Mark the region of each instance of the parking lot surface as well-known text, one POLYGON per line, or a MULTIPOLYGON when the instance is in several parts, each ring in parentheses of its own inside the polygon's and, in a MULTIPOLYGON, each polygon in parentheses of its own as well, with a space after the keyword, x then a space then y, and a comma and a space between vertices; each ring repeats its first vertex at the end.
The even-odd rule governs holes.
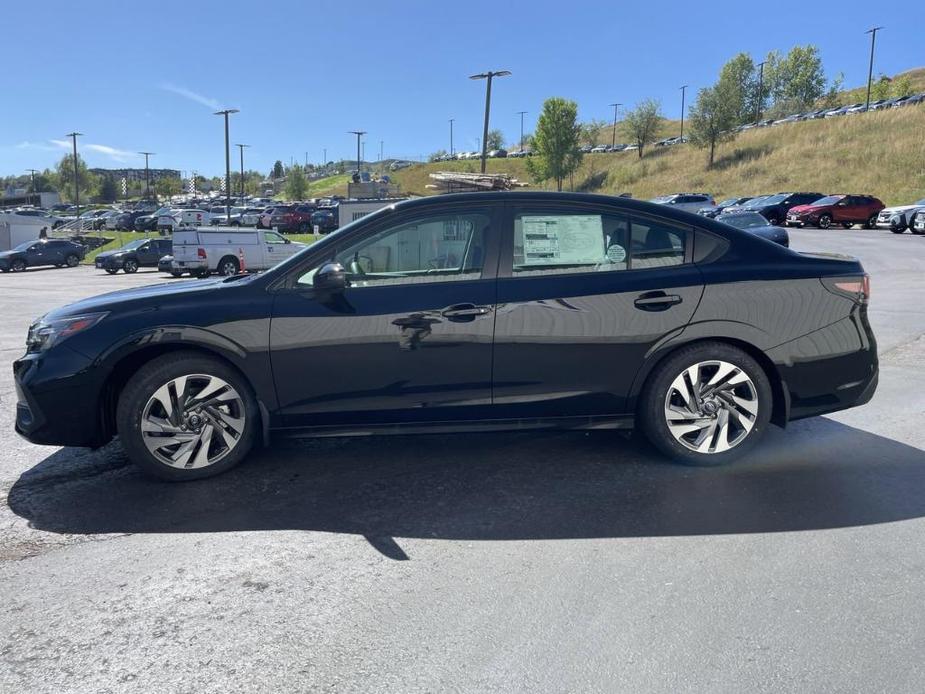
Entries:
POLYGON ((0 565, 0 691, 58 692, 351 691, 614 691, 691 692, 923 691, 925 679, 925 613, 922 609, 925 559, 925 239, 876 231, 790 230, 794 249, 856 254, 872 276, 871 320, 879 341, 882 380, 874 400, 862 408, 772 429, 764 444, 740 463, 721 469, 688 469, 663 462, 644 441, 611 433, 522 433, 282 442, 219 478, 174 486, 149 480, 128 463, 117 442, 97 451, 37 447, 18 438, 12 431, 15 397, 9 363, 21 353, 29 321, 52 307, 102 291, 171 280, 152 272, 111 276, 87 267, 0 275, 3 315, 0 332, 0 565))

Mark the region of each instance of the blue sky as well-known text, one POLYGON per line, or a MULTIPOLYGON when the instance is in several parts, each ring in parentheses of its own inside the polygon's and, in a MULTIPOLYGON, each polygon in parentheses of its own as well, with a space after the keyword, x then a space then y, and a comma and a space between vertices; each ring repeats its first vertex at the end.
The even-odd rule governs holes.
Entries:
POLYGON ((528 133, 545 97, 562 96, 578 101, 581 119, 611 118, 610 102, 632 104, 648 96, 661 99, 666 116, 679 116, 679 85, 688 83, 693 91, 714 81, 721 65, 739 50, 762 56, 772 49, 787 50, 795 44, 817 43, 830 76, 842 71, 850 87, 866 81, 869 39, 863 31, 874 24, 887 27, 878 37, 875 72, 894 73, 924 64, 925 3, 910 0, 873 2, 730 2, 698 3, 646 2, 524 2, 440 1, 266 2, 47 0, 41 3, 7 2, 2 10, 4 79, 0 95, 0 175, 53 166, 64 151, 66 133, 79 129, 81 153, 92 167, 142 166, 138 150, 156 151, 150 165, 217 175, 225 168, 222 120, 211 113, 218 105, 242 109, 232 117, 231 141, 247 143, 246 166, 266 171, 276 159, 319 162, 326 147, 329 160, 355 156, 355 140, 346 130, 367 130, 366 159, 377 159, 381 139, 386 157, 414 158, 448 146, 448 118, 455 118, 455 149, 474 149, 481 132, 485 85, 466 76, 489 69, 509 69, 513 75, 494 82, 491 125, 502 129, 510 142, 519 138, 519 110, 525 110, 528 133))

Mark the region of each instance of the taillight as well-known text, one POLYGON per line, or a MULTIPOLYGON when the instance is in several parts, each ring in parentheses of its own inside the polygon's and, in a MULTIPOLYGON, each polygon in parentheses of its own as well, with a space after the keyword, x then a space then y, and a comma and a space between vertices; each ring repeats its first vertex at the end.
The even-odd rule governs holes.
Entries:
POLYGON ((207 255, 205 249, 201 247, 197 249, 197 257, 201 259, 206 259, 207 255))
POLYGON ((824 278, 823 283, 829 290, 839 294, 847 296, 861 304, 865 304, 869 303, 870 293, 870 276, 866 274, 861 277, 831 278, 824 278))

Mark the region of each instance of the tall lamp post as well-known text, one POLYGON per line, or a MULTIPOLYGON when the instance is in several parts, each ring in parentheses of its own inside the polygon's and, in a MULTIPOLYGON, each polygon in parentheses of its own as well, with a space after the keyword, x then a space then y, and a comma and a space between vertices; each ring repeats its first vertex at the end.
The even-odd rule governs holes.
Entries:
POLYGON ((361 167, 361 137, 366 134, 366 131, 354 130, 356 131, 348 131, 348 133, 356 135, 357 141, 357 180, 359 180, 361 167))
POLYGON ((523 111, 516 112, 520 115, 520 151, 523 152, 524 150, 524 115, 529 112, 523 111))
POLYGON ((763 97, 763 68, 767 61, 763 61, 758 64, 759 70, 759 83, 756 107, 756 114, 755 123, 757 124, 760 120, 763 97))
POLYGON ((490 71, 470 76, 470 79, 475 80, 486 79, 486 90, 485 111, 481 152, 481 173, 485 173, 486 167, 487 143, 489 123, 492 78, 512 75, 511 72, 506 70, 500 71, 490 71))
POLYGON ((680 139, 683 144, 684 114, 685 116, 685 101, 686 89, 689 85, 684 85, 680 87, 682 93, 681 102, 681 108, 680 131, 680 139))
POLYGON ((35 179, 35 174, 39 171, 34 169, 29 169, 27 170, 31 175, 31 194, 34 196, 36 192, 35 179))
POLYGON ((226 109, 215 112, 215 115, 219 115, 224 116, 225 144, 226 181, 225 188, 226 224, 230 227, 230 190, 231 186, 230 169, 230 152, 229 129, 229 117, 231 114, 238 113, 240 109, 226 109))
POLYGON ((449 119, 450 141, 450 152, 451 158, 454 154, 453 131, 453 126, 455 118, 449 119))
POLYGON ((615 142, 617 122, 618 107, 622 105, 621 103, 614 103, 610 105, 614 108, 614 112, 612 132, 612 149, 616 148, 615 147, 615 142))
POLYGON ((75 131, 67 135, 72 138, 73 148, 73 157, 74 183, 75 200, 76 210, 76 216, 78 219, 80 215, 79 194, 78 166, 77 151, 77 137, 81 136, 84 134, 75 131))
POLYGON ((869 70, 865 111, 868 111, 870 106, 871 87, 872 79, 872 73, 876 35, 878 31, 883 29, 884 27, 880 26, 869 29, 865 33, 870 34, 871 38, 869 70))
MULTIPOLYGON (((240 156, 240 194, 243 201, 245 193, 244 186, 244 149, 249 147, 251 145, 245 144, 235 144, 239 148, 240 156)), ((306 154, 306 164, 307 162, 307 152, 306 154)))
POLYGON ((149 172, 149 157, 156 153, 150 152, 139 152, 139 154, 144 155, 145 159, 145 182, 146 186, 145 191, 145 199, 150 199, 149 172))

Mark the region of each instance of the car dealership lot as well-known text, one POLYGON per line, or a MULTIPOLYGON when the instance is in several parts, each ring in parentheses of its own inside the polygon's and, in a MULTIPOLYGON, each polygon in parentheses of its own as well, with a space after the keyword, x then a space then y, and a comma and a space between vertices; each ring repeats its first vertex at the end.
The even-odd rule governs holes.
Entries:
POLYGON ((115 443, 95 452, 32 446, 11 432, 15 398, 8 364, 21 353, 28 322, 51 307, 102 291, 172 280, 151 271, 112 276, 89 267, 0 275, 4 312, 0 342, 6 368, 0 372, 0 488, 7 499, 0 516, 0 691, 245 691, 253 689, 359 691, 721 691, 919 691, 925 683, 921 569, 925 562, 925 435, 921 423, 925 402, 925 239, 879 231, 792 230, 793 248, 857 254, 873 277, 871 319, 881 350, 881 384, 871 404, 776 430, 745 461, 725 469, 692 469, 665 464, 644 441, 606 432, 530 433, 283 442, 219 478, 177 486, 143 478, 115 443))

